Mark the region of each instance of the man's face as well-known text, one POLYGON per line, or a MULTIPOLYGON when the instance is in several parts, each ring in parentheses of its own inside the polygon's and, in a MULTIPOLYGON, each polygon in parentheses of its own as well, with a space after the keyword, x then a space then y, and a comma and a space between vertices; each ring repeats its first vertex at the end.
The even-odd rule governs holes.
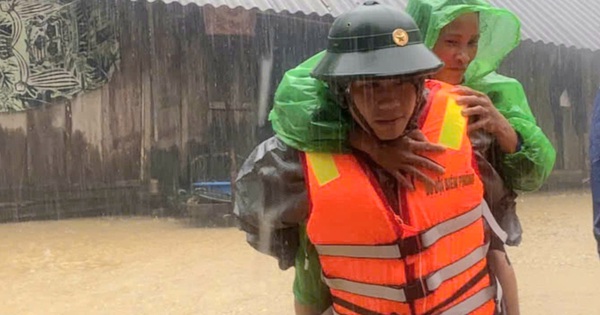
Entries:
MULTIPOLYGON (((351 99, 356 108, 369 126, 380 140, 392 140, 398 138, 403 134, 412 115, 415 109, 417 100, 417 90, 414 84, 397 78, 390 79, 372 79, 358 80, 351 83, 350 88, 350 93, 351 99)), ((355 120, 361 124, 361 120, 357 118, 357 113, 352 109, 352 114, 355 120)))

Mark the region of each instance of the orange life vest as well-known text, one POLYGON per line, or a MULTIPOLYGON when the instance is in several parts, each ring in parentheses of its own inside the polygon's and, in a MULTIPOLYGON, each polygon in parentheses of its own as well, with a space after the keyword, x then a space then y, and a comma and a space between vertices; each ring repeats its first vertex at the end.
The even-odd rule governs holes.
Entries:
POLYGON ((360 164, 355 156, 318 153, 307 153, 304 157, 311 210, 307 226, 308 236, 317 249, 323 272, 323 279, 332 292, 334 313, 345 315, 433 314, 456 315, 475 314, 494 315, 496 290, 490 278, 486 257, 489 245, 485 235, 483 217, 490 215, 483 198, 483 186, 473 166, 471 145, 464 126, 450 125, 457 122, 448 120, 455 110, 452 96, 449 92, 453 86, 430 80, 427 85, 430 90, 429 98, 430 106, 420 129, 430 141, 436 143, 448 132, 460 132, 452 141, 457 147, 435 154, 429 154, 429 158, 444 166, 446 171, 433 188, 415 181, 415 191, 400 190, 399 199, 402 206, 402 216, 397 215, 383 196, 381 189, 371 172, 360 164))

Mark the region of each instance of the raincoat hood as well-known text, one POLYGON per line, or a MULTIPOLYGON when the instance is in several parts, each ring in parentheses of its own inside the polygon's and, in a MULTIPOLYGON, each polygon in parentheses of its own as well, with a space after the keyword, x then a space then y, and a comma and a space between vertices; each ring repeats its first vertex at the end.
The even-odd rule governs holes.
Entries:
POLYGON ((480 17, 480 37, 478 53, 476 57, 471 63, 465 75, 465 84, 476 81, 495 71, 503 60, 512 50, 518 46, 521 38, 520 33, 520 23, 517 17, 511 12, 505 9, 493 7, 486 0, 410 0, 406 9, 407 13, 412 16, 423 34, 425 44, 428 48, 433 48, 443 27, 465 13, 478 12, 480 17))

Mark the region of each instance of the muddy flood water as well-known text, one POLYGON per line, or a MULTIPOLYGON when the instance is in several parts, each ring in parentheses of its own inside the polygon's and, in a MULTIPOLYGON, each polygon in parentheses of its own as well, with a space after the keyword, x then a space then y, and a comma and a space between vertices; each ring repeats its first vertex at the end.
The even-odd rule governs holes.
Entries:
MULTIPOLYGON (((175 219, 125 218, 98 218, 0 225, 0 314, 208 314, 261 314, 270 315, 293 314, 291 288, 294 271, 280 272, 273 258, 256 253, 246 244, 244 234, 234 229, 197 229, 175 219)), ((600 314, 600 265, 591 231, 591 196, 582 192, 538 194, 519 198, 519 211, 525 232, 523 245, 508 250, 518 274, 523 315, 562 314, 569 315, 600 314)))

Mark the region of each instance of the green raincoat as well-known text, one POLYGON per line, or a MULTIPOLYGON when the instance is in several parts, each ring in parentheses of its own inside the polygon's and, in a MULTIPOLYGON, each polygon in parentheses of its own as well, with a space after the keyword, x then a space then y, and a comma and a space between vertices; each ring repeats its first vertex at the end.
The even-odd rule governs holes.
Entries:
MULTIPOLYGON (((470 65, 466 75, 464 85, 487 94, 497 108, 507 119, 523 140, 520 152, 504 155, 502 171, 507 184, 513 189, 525 191, 532 191, 540 188, 553 169, 555 158, 555 150, 548 139, 537 125, 528 104, 522 85, 514 79, 499 75, 495 71, 506 56, 520 43, 520 21, 508 10, 493 7, 483 0, 410 0, 406 10, 416 21, 424 35, 426 45, 432 48, 437 40, 440 30, 446 25, 462 14, 469 12, 480 12, 481 35, 477 57, 470 65)), ((269 117, 277 136, 288 145, 302 151, 314 151, 337 152, 347 150, 347 134, 352 121, 328 96, 326 85, 310 77, 310 72, 324 54, 321 52, 286 73, 275 95, 274 106, 269 117)))
MULTIPOLYGON (((462 14, 470 12, 480 12, 480 37, 478 53, 466 72, 464 85, 487 94, 496 107, 522 138, 521 150, 513 154, 507 154, 503 157, 502 166, 506 184, 515 190, 532 191, 540 188, 551 172, 555 161, 555 150, 548 139, 537 125, 529 106, 523 87, 517 80, 500 75, 495 72, 502 61, 520 42, 520 23, 514 14, 504 9, 494 8, 485 0, 410 0, 406 10, 415 19, 424 36, 426 45, 432 49, 442 28, 462 14)), ((343 152, 348 150, 347 135, 352 122, 351 118, 338 107, 328 95, 326 86, 321 82, 310 77, 310 72, 323 56, 322 52, 286 73, 276 92, 274 106, 269 118, 278 137, 289 146, 302 151, 343 152)), ((296 279, 294 283, 294 295, 299 302, 323 309, 330 303, 327 288, 320 281, 320 268, 317 255, 305 234, 301 232, 300 247, 296 260, 296 279)))

